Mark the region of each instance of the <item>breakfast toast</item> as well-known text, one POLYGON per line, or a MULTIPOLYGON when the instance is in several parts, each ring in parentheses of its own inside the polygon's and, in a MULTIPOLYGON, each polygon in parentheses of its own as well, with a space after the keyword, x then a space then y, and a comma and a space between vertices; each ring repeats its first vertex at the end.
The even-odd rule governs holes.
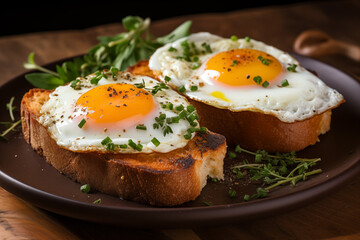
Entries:
MULTIPOLYGON (((331 114, 331 109, 307 119, 290 123, 284 122, 272 115, 253 111, 239 111, 237 112, 226 109, 218 108, 202 102, 187 97, 189 102, 196 108, 199 116, 199 120, 201 125, 206 127, 210 130, 224 135, 229 146, 234 146, 238 144, 245 148, 254 151, 263 149, 269 152, 288 152, 301 150, 310 145, 314 144, 319 140, 318 136, 325 133, 330 130, 331 114)), ((142 60, 127 69, 131 73, 149 76, 156 79, 159 79, 153 71, 149 68, 147 60, 142 60)))
POLYGON ((59 146, 51 136, 48 130, 38 122, 41 106, 48 100, 51 90, 33 89, 24 95, 21 104, 21 111, 22 127, 25 140, 41 155, 45 157, 46 161, 67 177, 82 184, 89 184, 95 190, 125 199, 157 206, 171 206, 178 205, 196 198, 206 184, 207 177, 223 179, 223 161, 226 151, 226 141, 223 136, 209 131, 203 133, 197 132, 194 138, 190 140, 186 146, 166 153, 135 153, 126 154, 85 152, 81 153, 68 150, 59 146))

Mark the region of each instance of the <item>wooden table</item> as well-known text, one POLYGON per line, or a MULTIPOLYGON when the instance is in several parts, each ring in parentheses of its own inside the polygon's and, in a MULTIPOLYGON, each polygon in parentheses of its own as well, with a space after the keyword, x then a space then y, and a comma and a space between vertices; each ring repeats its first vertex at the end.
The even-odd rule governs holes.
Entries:
MULTIPOLYGON (((330 195, 312 204, 285 214, 270 217, 246 223, 207 228, 155 230, 136 230, 92 223, 68 218, 44 211, 32 206, 11 194, 0 188, 0 239, 153 239, 333 239, 360 239, 360 175, 330 195)), ((180 17, 153 22, 151 26, 151 32, 156 36, 164 35, 189 18, 193 21, 192 32, 206 31, 226 37, 233 35, 241 37, 250 36, 254 39, 260 40, 289 52, 293 51, 293 43, 296 37, 304 30, 313 29, 323 30, 333 37, 349 43, 360 44, 360 1, 327 1, 281 6, 242 10, 221 14, 205 14, 180 17)), ((105 35, 112 35, 124 30, 119 22, 107 25, 94 27, 89 29, 36 33, 4 37, 0 38, 0 60, 1 84, 20 74, 26 72, 22 65, 26 60, 28 54, 34 50, 36 61, 41 64, 84 53, 97 42, 96 36, 105 35)), ((325 56, 318 59, 360 79, 360 63, 342 56, 325 56)))

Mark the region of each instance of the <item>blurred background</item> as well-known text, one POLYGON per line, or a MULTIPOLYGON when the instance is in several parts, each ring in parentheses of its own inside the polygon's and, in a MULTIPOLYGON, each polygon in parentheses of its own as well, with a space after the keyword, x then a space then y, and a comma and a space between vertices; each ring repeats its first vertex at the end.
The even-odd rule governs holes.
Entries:
POLYGON ((152 1, 136 1, 132 0, 122 1, 79 1, 59 0, 57 1, 47 1, 41 4, 32 1, 21 3, 17 1, 7 1, 6 6, 3 6, 0 15, 0 36, 16 35, 25 33, 72 29, 80 29, 109 23, 120 22, 123 17, 130 15, 136 15, 144 18, 150 17, 152 21, 167 18, 192 14, 211 13, 220 13, 249 8, 264 7, 277 5, 294 4, 302 2, 310 2, 310 0, 296 0, 288 1, 272 0, 264 1, 260 0, 256 1, 197 1, 193 0, 152 1))

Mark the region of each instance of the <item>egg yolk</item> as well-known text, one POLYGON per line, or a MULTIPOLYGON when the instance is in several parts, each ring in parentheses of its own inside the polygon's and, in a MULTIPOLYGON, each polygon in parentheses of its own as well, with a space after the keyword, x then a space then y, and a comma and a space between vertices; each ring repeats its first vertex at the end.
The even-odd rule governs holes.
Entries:
POLYGON ((205 68, 205 72, 210 70, 212 72, 210 76, 211 79, 230 86, 243 86, 260 85, 259 78, 260 77, 262 83, 266 81, 271 84, 271 81, 278 79, 278 77, 282 72, 282 65, 276 58, 269 54, 262 51, 251 49, 235 49, 232 50, 221 52, 217 54, 207 61, 205 68))
POLYGON ((152 112, 156 108, 154 100, 151 94, 144 89, 140 89, 130 84, 119 83, 117 84, 112 84, 102 85, 92 89, 80 96, 76 103, 77 108, 86 108, 87 114, 87 118, 94 120, 96 124, 124 122, 120 125, 133 125, 140 122, 144 122, 144 118, 152 112))

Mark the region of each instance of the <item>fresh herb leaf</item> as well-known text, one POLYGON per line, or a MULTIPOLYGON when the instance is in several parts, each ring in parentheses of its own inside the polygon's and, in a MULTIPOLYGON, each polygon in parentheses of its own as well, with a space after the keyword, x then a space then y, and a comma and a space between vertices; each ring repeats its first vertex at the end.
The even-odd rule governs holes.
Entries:
POLYGON ((287 68, 288 71, 293 72, 297 72, 296 69, 297 65, 295 64, 293 64, 288 67, 287 68))
POLYGON ((281 87, 285 87, 289 86, 289 83, 287 79, 284 79, 281 83, 281 87))
POLYGON ((28 73, 30 74, 26 74, 25 77, 33 86, 44 89, 49 90, 53 89, 59 86, 64 84, 65 82, 61 79, 51 74, 47 73, 28 73))
MULTIPOLYGON (((43 73, 29 73, 24 76, 35 87, 47 89, 53 89, 59 86, 72 81, 80 76, 84 77, 96 71, 102 71, 109 68, 114 77, 118 70, 122 71, 140 60, 148 59, 154 53, 156 49, 167 43, 171 42, 189 35, 189 30, 191 26, 191 21, 185 22, 166 36, 151 39, 149 34, 150 18, 143 19, 137 16, 127 16, 122 21, 123 25, 128 32, 124 32, 113 36, 102 36, 98 37, 99 43, 90 49, 84 56, 65 62, 61 65, 56 66, 56 72, 45 68, 35 63, 33 52, 29 54, 28 61, 24 64, 24 68, 31 70, 37 70, 43 73)), ((96 77, 92 82, 95 84, 100 80, 96 77)))
POLYGON ((91 189, 89 184, 85 184, 81 186, 80 189, 82 193, 86 193, 86 194, 90 192, 91 189))

